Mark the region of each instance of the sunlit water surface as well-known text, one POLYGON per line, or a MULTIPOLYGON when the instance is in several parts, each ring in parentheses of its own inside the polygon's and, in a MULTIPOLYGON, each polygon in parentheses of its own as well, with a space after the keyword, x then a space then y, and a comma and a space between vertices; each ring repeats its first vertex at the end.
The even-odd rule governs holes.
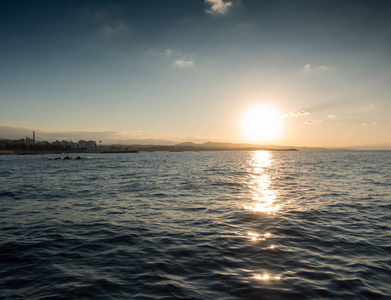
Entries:
POLYGON ((0 156, 0 299, 304 299, 391 299, 391 199, 391 152, 206 152, 107 154, 82 154, 92 159, 74 160, 48 160, 51 156, 0 156))

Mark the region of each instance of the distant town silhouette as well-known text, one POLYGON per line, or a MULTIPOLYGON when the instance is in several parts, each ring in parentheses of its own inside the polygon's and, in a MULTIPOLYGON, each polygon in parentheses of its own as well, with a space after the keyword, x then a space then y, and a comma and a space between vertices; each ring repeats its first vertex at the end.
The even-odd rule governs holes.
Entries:
MULTIPOLYGON (((122 145, 120 144, 102 145, 102 141, 99 141, 99 146, 95 140, 80 140, 76 142, 64 140, 51 142, 45 141, 37 141, 35 138, 35 132, 33 132, 33 137, 26 136, 25 138, 13 140, 5 139, 0 141, 0 154, 28 154, 73 153, 128 153, 162 151, 176 152, 191 151, 254 151, 258 150, 279 151, 297 151, 298 149, 292 147, 256 145, 248 144, 222 143, 207 142, 200 144, 189 142, 172 145, 122 145)), ((324 148, 320 148, 316 150, 321 150, 324 148)))

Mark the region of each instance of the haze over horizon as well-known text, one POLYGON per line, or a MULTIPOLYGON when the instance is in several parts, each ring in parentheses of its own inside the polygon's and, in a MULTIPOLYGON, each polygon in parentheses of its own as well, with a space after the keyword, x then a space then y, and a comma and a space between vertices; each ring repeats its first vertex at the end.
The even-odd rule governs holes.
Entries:
POLYGON ((1 16, 0 23, 0 138, 16 138, 31 135, 32 130, 37 131, 37 139, 47 140, 64 139, 92 139, 117 142, 136 139, 202 143, 207 141, 317 147, 345 147, 361 145, 391 145, 391 92, 388 85, 391 80, 391 21, 389 17, 391 1, 272 1, 172 0, 168 1, 0 1, 1 16), (270 130, 272 122, 279 121, 281 126, 274 136, 264 134, 256 141, 250 141, 242 128, 243 117, 250 111, 260 106, 272 108, 280 115, 260 125, 255 132, 270 130))

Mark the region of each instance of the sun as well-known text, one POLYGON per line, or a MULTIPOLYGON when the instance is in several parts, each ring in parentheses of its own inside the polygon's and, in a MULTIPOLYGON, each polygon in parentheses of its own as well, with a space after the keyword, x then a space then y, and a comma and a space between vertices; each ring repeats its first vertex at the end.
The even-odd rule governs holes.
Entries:
POLYGON ((280 134, 281 130, 281 115, 274 109, 270 107, 264 106, 259 106, 253 108, 247 112, 244 116, 242 124, 243 134, 244 138, 249 141, 253 142, 266 141, 272 140, 280 134))

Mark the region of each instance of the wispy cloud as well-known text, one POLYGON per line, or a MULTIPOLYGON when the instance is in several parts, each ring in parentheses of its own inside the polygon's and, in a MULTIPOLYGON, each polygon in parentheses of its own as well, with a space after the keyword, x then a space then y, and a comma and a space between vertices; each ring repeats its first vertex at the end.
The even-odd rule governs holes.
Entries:
POLYGON ((361 108, 361 110, 368 111, 374 110, 376 107, 376 105, 372 104, 370 105, 368 105, 361 108))
POLYGON ((171 49, 166 49, 163 51, 165 55, 169 56, 173 54, 173 50, 171 49))
POLYGON ((324 121, 322 120, 308 120, 304 121, 304 124, 308 125, 319 124, 324 123, 324 121))
POLYGON ((186 60, 182 60, 178 59, 180 60, 176 60, 172 63, 176 66, 181 67, 191 67, 195 64, 194 63, 192 60, 184 61, 186 60))
POLYGON ((86 8, 88 14, 93 16, 92 17, 96 20, 100 20, 102 21, 106 20, 111 19, 116 16, 121 15, 124 11, 124 7, 120 5, 110 4, 106 4, 108 5, 102 5, 86 8))
POLYGON ((331 70, 329 69, 331 68, 325 65, 321 65, 319 66, 314 67, 317 69, 315 70, 326 71, 331 70))
POLYGON ((205 0, 205 5, 206 3, 209 7, 206 11, 207 13, 217 15, 223 15, 227 13, 233 6, 233 2, 231 1, 215 0, 205 0))
POLYGON ((306 64, 306 66, 305 64, 302 70, 305 72, 310 72, 311 68, 311 65, 310 64, 306 64))
POLYGON ((86 7, 82 13, 82 17, 84 21, 89 23, 94 27, 95 33, 104 38, 114 37, 115 36, 125 34, 129 34, 133 31, 128 20, 124 17, 125 10, 122 6, 111 4, 101 5, 90 7, 86 7))
POLYGON ((163 49, 162 55, 164 55, 167 60, 171 62, 173 66, 186 68, 187 67, 191 67, 195 65, 194 60, 191 56, 187 55, 184 55, 180 52, 179 51, 168 48, 164 50, 163 49))
POLYGON ((109 37, 121 34, 127 33, 131 33, 131 28, 125 22, 121 21, 119 21, 109 24, 105 24, 101 27, 100 32, 100 34, 106 37, 109 37))
POLYGON ((330 70, 330 67, 325 65, 313 66, 312 65, 308 63, 309 64, 305 64, 301 70, 301 72, 306 73, 317 72, 321 72, 330 70))
POLYGON ((362 126, 376 126, 379 124, 376 122, 371 122, 367 123, 362 123, 362 126))
POLYGON ((333 119, 337 118, 337 116, 332 114, 331 114, 327 117, 333 119))
POLYGON ((310 112, 304 111, 293 111, 295 112, 291 112, 283 116, 284 117, 292 117, 305 116, 310 114, 310 112))

